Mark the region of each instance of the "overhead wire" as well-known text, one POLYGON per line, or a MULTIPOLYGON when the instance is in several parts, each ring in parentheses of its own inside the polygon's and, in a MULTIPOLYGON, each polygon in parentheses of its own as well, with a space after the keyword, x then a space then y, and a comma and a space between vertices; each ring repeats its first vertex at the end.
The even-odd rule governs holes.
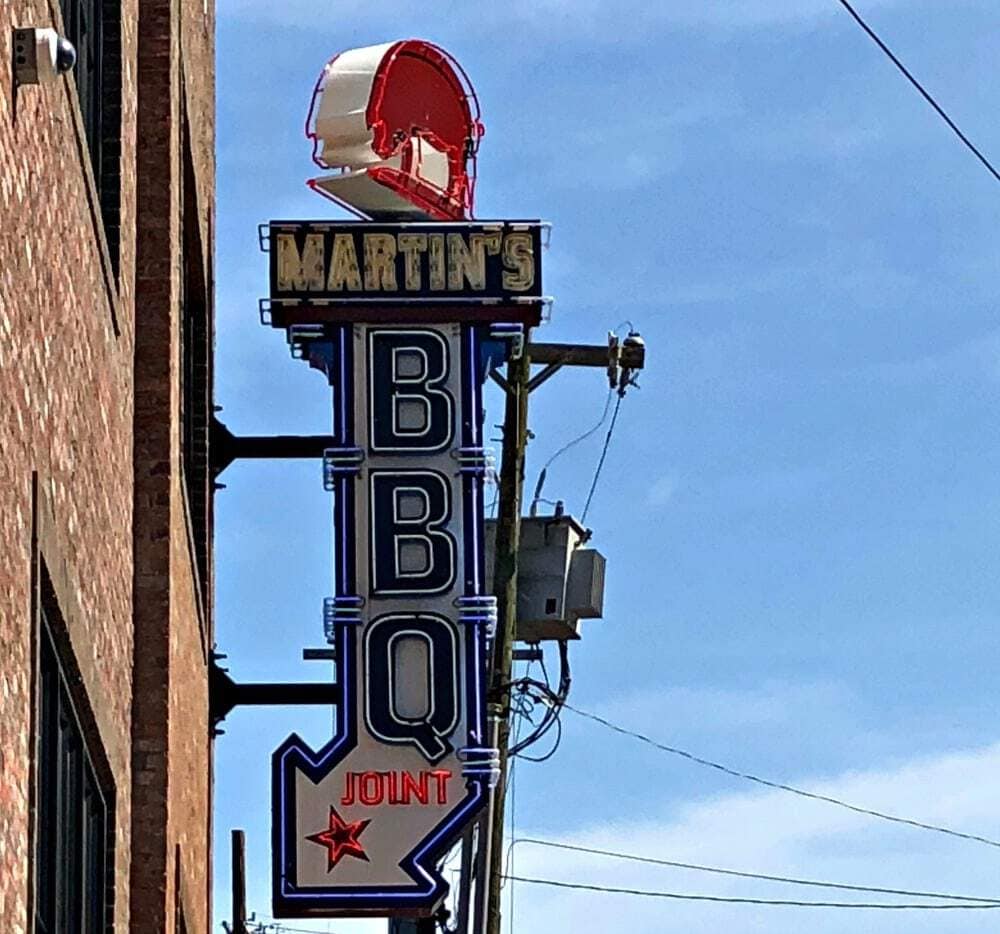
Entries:
POLYGON ((559 642, 560 662, 560 683, 557 691, 552 691, 550 678, 546 667, 543 653, 539 659, 548 695, 541 700, 548 703, 545 717, 530 742, 517 747, 514 756, 535 763, 542 763, 552 758, 558 750, 562 739, 561 708, 569 693, 571 682, 571 676, 568 657, 568 645, 564 642, 559 642), (549 750, 540 756, 531 756, 524 751, 530 746, 536 744, 554 728, 556 732, 555 741, 549 750))
POLYGON ((253 922, 248 922, 248 930, 251 934, 336 934, 330 931, 322 932, 313 929, 303 929, 294 927, 290 927, 278 921, 257 921, 253 922), (249 926, 251 924, 255 925, 252 927, 249 926))
MULTIPOLYGON (((511 844, 507 848, 505 874, 514 874, 514 852, 513 841, 516 837, 516 783, 517 761, 515 757, 510 762, 510 804, 509 815, 511 844)), ((509 901, 508 905, 509 927, 510 934, 513 934, 514 900, 514 885, 510 885, 508 895, 509 901)), ((523 720, 519 719, 514 730, 514 737, 515 745, 518 740, 523 720)), ((530 672, 530 662, 526 670, 526 674, 530 672)), ((506 884, 504 879, 502 884, 506 884)))
POLYGON ((542 499, 541 495, 548 469, 564 454, 593 435, 604 425, 609 413, 614 389, 609 387, 601 416, 598 422, 578 436, 566 443, 551 455, 540 470, 531 504, 530 511, 533 516, 538 503, 547 501, 542 499))
POLYGON ((833 805, 869 817, 986 845, 1000 849, 1000 841, 979 835, 960 831, 934 824, 904 817, 853 804, 838 798, 813 792, 757 776, 696 755, 688 751, 661 743, 641 733, 623 727, 605 718, 573 706, 564 702, 562 707, 582 717, 598 723, 615 732, 642 742, 659 750, 733 777, 776 790, 783 791, 800 797, 833 805))
POLYGON ((581 518, 581 524, 585 524, 586 520, 597 486, 607 455, 616 424, 622 401, 624 397, 623 393, 619 393, 601 454, 590 488, 581 518))
MULTIPOLYGON (((529 755, 523 752, 519 754, 519 757, 534 763, 543 763, 554 757, 560 746, 562 738, 562 724, 557 714, 553 721, 553 726, 555 730, 555 738, 550 749, 543 754, 536 756, 529 755)), ((552 729, 550 728, 545 731, 547 733, 552 729)))
POLYGON ((554 887, 565 889, 673 900, 746 905, 834 909, 896 910, 920 911, 925 910, 939 911, 956 910, 990 910, 1000 908, 1000 904, 975 902, 967 903, 903 903, 806 901, 727 896, 720 896, 637 889, 511 875, 510 880, 516 882, 554 887))
POLYGON ((563 642, 559 642, 560 668, 559 684, 557 690, 553 691, 543 659, 541 664, 545 683, 529 678, 521 678, 511 684, 511 689, 548 705, 541 722, 529 736, 511 746, 508 754, 512 757, 521 756, 535 762, 547 761, 557 750, 561 736, 560 712, 571 688, 572 679, 568 655, 568 646, 563 642), (524 756, 524 750, 535 744, 555 726, 557 729, 557 740, 552 749, 542 757, 532 757, 524 756))
MULTIPOLYGON (((504 874, 510 874, 513 870, 513 840, 515 836, 516 786, 516 771, 517 763, 516 759, 511 759, 506 778, 504 789, 504 798, 510 797, 510 807, 508 811, 510 825, 509 834, 511 841, 507 847, 504 860, 504 874)), ((516 708, 516 701, 521 700, 523 696, 516 699, 512 706, 512 711, 515 715, 512 734, 514 746, 518 743, 525 718, 530 721, 530 714, 526 714, 516 708)), ((525 678, 529 677, 533 662, 529 662, 526 667, 524 673, 525 678)), ((506 883, 502 878, 501 888, 506 887, 506 883)))
POLYGON ((634 862, 732 877, 808 887, 832 889, 877 894, 966 902, 982 902, 1000 906, 1000 898, 981 897, 904 889, 831 882, 728 869, 619 852, 534 838, 523 837, 515 839, 515 843, 532 845, 634 862))
MULTIPOLYGON (((530 514, 534 515, 538 503, 542 502, 557 505, 541 497, 548 470, 557 459, 577 445, 589 438, 599 430, 607 420, 612 396, 617 388, 613 381, 607 394, 600 419, 596 424, 555 451, 544 464, 539 473, 531 503, 530 514)), ((584 510, 585 517, 594 494, 594 490, 601 471, 610 441, 608 436, 588 497, 587 504, 584 510)), ((626 389, 629 385, 638 385, 624 373, 617 387, 619 398, 615 408, 615 419, 626 389)), ((624 326, 628 328, 629 335, 636 335, 633 323, 625 319, 608 336, 616 335, 624 326)))
POLYGON ((561 447, 553 454, 549 458, 545 463, 542 469, 547 470, 557 460, 564 454, 578 444, 590 437, 600 429, 606 421, 611 404, 611 400, 615 390, 611 387, 608 391, 599 421, 585 432, 568 442, 561 447))
POLYGON ((891 61, 936 112, 960 140, 986 168, 996 180, 1000 182, 1000 174, 990 161, 971 141, 925 88, 860 15, 848 0, 837 0, 868 36, 891 61))

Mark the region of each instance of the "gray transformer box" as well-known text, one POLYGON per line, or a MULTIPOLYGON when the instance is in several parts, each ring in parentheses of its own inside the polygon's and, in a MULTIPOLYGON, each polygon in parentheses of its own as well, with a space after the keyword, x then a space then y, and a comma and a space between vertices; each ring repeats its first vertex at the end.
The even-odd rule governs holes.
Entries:
MULTIPOLYGON (((560 641, 580 638, 580 620, 602 617, 606 558, 594 549, 580 547, 586 536, 585 530, 571 516, 522 517, 520 534, 516 639, 523 642, 560 641)), ((488 589, 492 590, 496 533, 496 520, 486 520, 486 569, 488 589)))

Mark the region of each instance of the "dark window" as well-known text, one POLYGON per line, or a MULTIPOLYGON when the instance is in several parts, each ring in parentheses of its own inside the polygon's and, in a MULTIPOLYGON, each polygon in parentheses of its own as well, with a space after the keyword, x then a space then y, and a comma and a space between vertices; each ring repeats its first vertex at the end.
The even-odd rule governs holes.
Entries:
POLYGON ((40 626, 36 776, 37 804, 35 831, 35 856, 36 886, 34 934, 73 932, 96 934, 109 930, 109 820, 108 797, 102 789, 53 640, 49 619, 44 608, 40 626))
POLYGON ((187 124, 184 119, 182 136, 184 157, 183 194, 183 238, 181 260, 181 384, 182 459, 192 550, 204 618, 209 614, 211 597, 211 541, 212 503, 208 445, 211 404, 211 353, 212 341, 209 288, 210 279, 200 226, 195 177, 187 124))
POLYGON ((74 73, 88 150, 98 191, 102 216, 111 259, 116 275, 119 261, 120 190, 121 55, 120 3, 115 0, 60 0, 65 34, 77 51, 77 62, 74 73))

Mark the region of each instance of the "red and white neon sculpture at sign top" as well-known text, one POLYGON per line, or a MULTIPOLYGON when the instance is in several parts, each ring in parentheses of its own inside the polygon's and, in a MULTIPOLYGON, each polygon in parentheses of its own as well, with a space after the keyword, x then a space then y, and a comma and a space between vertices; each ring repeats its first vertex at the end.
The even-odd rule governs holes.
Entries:
POLYGON ((306 125, 306 136, 313 141, 313 162, 336 173, 308 180, 309 187, 363 218, 460 220, 472 217, 477 149, 484 132, 476 96, 463 69, 446 51, 430 43, 411 39, 351 50, 338 54, 327 64, 316 83, 306 125))

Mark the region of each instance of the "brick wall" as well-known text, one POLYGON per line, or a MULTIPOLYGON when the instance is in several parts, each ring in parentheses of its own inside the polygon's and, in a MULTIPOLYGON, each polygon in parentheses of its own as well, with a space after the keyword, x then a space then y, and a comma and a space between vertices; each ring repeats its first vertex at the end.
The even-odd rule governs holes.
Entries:
MULTIPOLYGON (((115 849, 117 931, 128 931, 128 874, 130 862, 132 571, 131 563, 133 238, 121 239, 121 281, 115 281, 102 240, 96 189, 83 154, 84 138, 72 81, 13 90, 10 69, 0 68, 0 525, 0 656, 5 660, 0 682, 0 842, 0 931, 28 931, 29 853, 29 788, 31 717, 33 535, 37 535, 39 552, 50 571, 59 606, 115 779, 117 821, 115 849), (37 509, 32 497, 32 475, 37 474, 37 509)), ((58 23, 58 6, 17 1, 0 5, 0 60, 10 62, 13 27, 58 23)), ((122 217, 125 230, 135 227, 134 166, 122 163, 122 217)), ((126 71, 121 134, 126 147, 135 134, 135 94, 126 71)), ((134 4, 124 2, 123 54, 135 58, 134 4)))
MULTIPOLYGON (((213 198, 213 5, 202 0, 122 0, 121 241, 117 276, 103 238, 97 190, 89 168, 72 79, 13 90, 10 68, 0 68, 0 658, 0 931, 28 932, 34 555, 45 562, 115 786, 115 931, 174 931, 176 905, 183 903, 189 932, 209 931, 210 746, 207 734, 206 654, 211 638, 211 608, 199 604, 192 565, 180 453, 178 344, 183 87, 192 143, 199 235, 206 280, 210 269, 213 198)), ((58 0, 6 0, 0 4, 0 61, 11 61, 11 30, 18 26, 60 25, 58 0)))
POLYGON ((133 915, 155 905, 143 932, 174 932, 182 909, 188 931, 209 931, 211 752, 208 730, 207 665, 211 644, 211 605, 200 598, 191 537, 192 525, 182 463, 181 392, 182 247, 186 239, 197 255, 188 255, 186 265, 200 271, 201 291, 210 294, 212 212, 214 203, 214 27, 211 3, 140 0, 140 31, 138 55, 139 138, 136 152, 139 202, 136 300, 143 316, 136 336, 135 437, 135 722, 133 839, 137 857, 133 865, 131 895, 133 915))

